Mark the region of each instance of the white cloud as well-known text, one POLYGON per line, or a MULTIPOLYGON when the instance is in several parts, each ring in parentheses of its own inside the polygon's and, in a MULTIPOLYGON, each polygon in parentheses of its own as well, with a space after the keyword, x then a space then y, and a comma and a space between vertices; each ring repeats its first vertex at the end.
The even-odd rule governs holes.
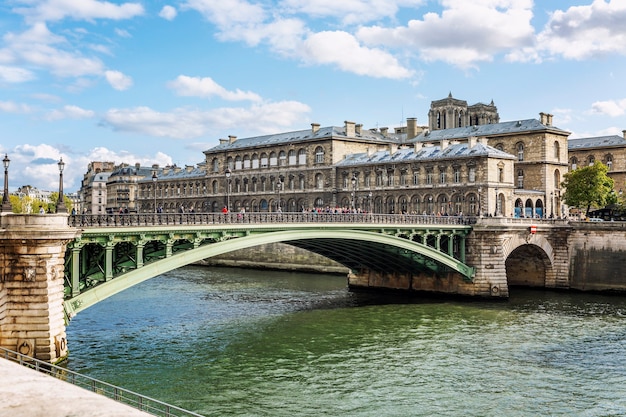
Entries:
POLYGON ((622 99, 620 100, 597 101, 592 104, 592 113, 607 115, 613 117, 623 116, 626 112, 626 99, 622 99))
POLYGON ((116 27, 115 32, 119 37, 126 38, 130 38, 132 37, 130 33, 127 30, 123 29, 117 28, 116 27))
POLYGON ((344 71, 380 78, 402 79, 412 76, 413 72, 399 64, 397 60, 390 54, 382 50, 369 48, 361 46, 353 36, 346 32, 320 32, 312 35, 304 42, 303 49, 306 60, 310 62, 334 64, 344 71))
POLYGON ((444 9, 440 15, 432 12, 425 14, 421 20, 413 19, 405 26, 393 28, 387 28, 379 26, 363 27, 357 31, 356 38, 368 45, 379 45, 391 48, 416 51, 422 59, 428 62, 441 61, 463 68, 475 67, 478 62, 491 61, 494 55, 507 52, 515 48, 522 48, 533 44, 532 7, 532 0, 477 0, 470 2, 463 0, 447 0, 442 2, 444 9))
POLYGON ((29 113, 33 111, 32 107, 26 104, 22 103, 16 103, 12 101, 0 101, 0 111, 8 113, 24 114, 29 113))
POLYGON ((138 3, 125 3, 118 5, 107 1, 87 0, 45 0, 41 1, 19 0, 16 2, 24 6, 14 8, 13 11, 25 16, 29 22, 52 21, 57 21, 66 18, 71 18, 77 20, 110 19, 116 20, 127 19, 144 14, 143 6, 138 3))
POLYGON ((94 117, 95 113, 93 111, 80 108, 80 107, 72 105, 67 105, 60 109, 56 109, 49 112, 46 116, 46 120, 53 121, 65 119, 85 119, 94 117))
POLYGON ((11 83, 17 83, 29 81, 35 78, 34 74, 29 70, 17 67, 8 66, 4 66, 0 65, 0 80, 11 83))
POLYGON ((165 5, 161 10, 159 13, 159 16, 165 19, 170 21, 174 19, 177 15, 177 12, 175 8, 169 5, 165 5))
POLYGON ((105 77, 109 84, 115 89, 121 91, 127 90, 131 87, 133 83, 132 78, 118 71, 108 70, 105 73, 105 77))
POLYGON ((102 62, 95 58, 83 57, 74 50, 64 50, 56 46, 68 44, 66 39, 50 32, 44 23, 37 23, 21 34, 8 33, 4 37, 6 44, 5 54, 11 59, 13 64, 23 64, 41 69, 48 70, 54 74, 63 77, 77 77, 87 75, 97 75, 102 73, 103 69, 102 62))
POLYGON ((133 132, 156 137, 167 137, 177 139, 197 138, 227 129, 235 129, 240 132, 245 131, 272 133, 301 122, 305 114, 310 112, 310 108, 303 103, 292 101, 279 102, 255 105, 249 108, 222 108, 208 111, 185 108, 180 108, 167 112, 160 112, 147 107, 141 107, 109 110, 103 119, 103 124, 117 131, 133 132))
POLYGON ((234 91, 229 91, 215 82, 212 78, 208 77, 201 78, 197 77, 191 77, 183 75, 179 75, 175 80, 168 83, 168 86, 174 90, 179 96, 192 96, 208 98, 216 96, 226 100, 233 101, 249 100, 250 101, 261 101, 261 97, 257 94, 252 92, 245 92, 238 89, 234 91))
MULTIPOLYGON (((530 54, 541 56, 561 56, 567 59, 580 60, 617 53, 626 56, 626 27, 623 23, 626 18, 626 3, 622 0, 595 0, 589 5, 571 7, 564 11, 558 10, 551 13, 550 18, 543 30, 537 37, 536 51, 530 54)), ((524 61, 524 54, 519 54, 515 59, 524 61)), ((538 62, 537 57, 533 59, 538 62)))

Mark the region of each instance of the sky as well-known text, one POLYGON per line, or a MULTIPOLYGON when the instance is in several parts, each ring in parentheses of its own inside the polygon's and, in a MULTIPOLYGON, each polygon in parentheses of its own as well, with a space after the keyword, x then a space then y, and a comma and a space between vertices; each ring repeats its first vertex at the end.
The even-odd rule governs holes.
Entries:
POLYGON ((538 118, 540 112, 553 114, 553 126, 572 132, 570 138, 622 134, 626 120, 626 0, 172 0, 99 1, 95 0, 3 0, 0 4, 0 154, 9 156, 9 189, 30 185, 43 190, 59 190, 58 159, 65 161, 64 192, 77 191, 90 161, 151 165, 195 165, 204 161, 204 152, 231 135, 241 138, 310 128, 310 123, 340 127, 347 119, 367 128, 404 126, 408 117, 416 117, 419 125, 426 125, 430 102, 452 95, 471 104, 495 102, 502 121, 538 118))

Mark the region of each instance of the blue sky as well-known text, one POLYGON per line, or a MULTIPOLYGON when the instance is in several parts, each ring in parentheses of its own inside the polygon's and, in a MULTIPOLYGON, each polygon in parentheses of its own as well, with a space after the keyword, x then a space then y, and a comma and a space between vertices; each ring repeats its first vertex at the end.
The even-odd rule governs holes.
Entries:
POLYGON ((408 117, 416 117, 420 125, 425 124, 430 102, 452 95, 471 104, 495 102, 502 121, 535 118, 542 112, 554 114, 553 125, 572 132, 571 138, 622 133, 626 126, 626 0, 438 0, 155 0, 107 1, 85 0, 6 0, 0 3, 0 152, 12 159, 9 171, 10 189, 26 184, 51 191, 58 188, 58 159, 65 160, 64 190, 76 191, 89 162, 97 160, 132 163, 194 165, 204 160, 202 152, 230 135, 242 137, 310 128, 310 123, 341 126, 346 119, 362 124, 364 128, 401 126, 408 117))

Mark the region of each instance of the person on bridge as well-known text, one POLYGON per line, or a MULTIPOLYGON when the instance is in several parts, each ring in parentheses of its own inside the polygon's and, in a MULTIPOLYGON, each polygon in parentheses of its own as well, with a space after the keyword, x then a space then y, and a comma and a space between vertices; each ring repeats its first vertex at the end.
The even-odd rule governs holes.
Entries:
POLYGON ((227 214, 229 211, 227 207, 225 205, 222 210, 223 215, 224 214, 227 214))

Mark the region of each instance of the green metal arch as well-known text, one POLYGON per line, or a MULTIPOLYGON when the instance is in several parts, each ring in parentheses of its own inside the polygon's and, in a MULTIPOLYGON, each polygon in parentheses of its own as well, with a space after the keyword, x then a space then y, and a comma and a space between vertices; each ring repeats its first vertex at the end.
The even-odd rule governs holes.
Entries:
POLYGON ((230 252, 265 244, 283 242, 322 239, 334 239, 365 241, 394 247, 423 255, 459 273, 471 280, 475 270, 454 258, 423 244, 390 235, 367 231, 339 229, 341 230, 316 229, 312 230, 287 230, 265 233, 257 233, 210 244, 175 254, 167 258, 128 272, 65 301, 64 306, 66 314, 70 318, 79 312, 113 295, 144 281, 164 273, 204 259, 230 252))

